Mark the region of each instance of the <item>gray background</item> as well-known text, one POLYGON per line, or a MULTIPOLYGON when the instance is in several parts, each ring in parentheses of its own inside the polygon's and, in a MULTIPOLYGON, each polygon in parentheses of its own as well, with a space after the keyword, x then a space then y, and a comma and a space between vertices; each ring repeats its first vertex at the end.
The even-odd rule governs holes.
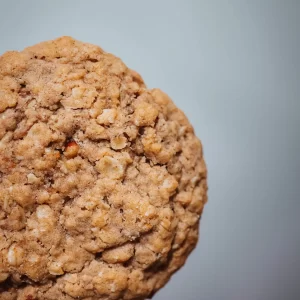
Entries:
POLYGON ((299 230, 300 196, 300 59, 300 1, 252 1, 189 1, 185 0, 179 1, 122 1, 10 1, 0 1, 0 53, 13 49, 20 50, 26 46, 63 35, 70 35, 80 40, 97 44, 122 58, 129 66, 142 74, 149 87, 159 87, 166 91, 188 115, 204 145, 209 172, 209 200, 202 220, 200 244, 190 257, 186 265, 154 299, 217 300, 263 300, 300 299, 300 234, 299 230))

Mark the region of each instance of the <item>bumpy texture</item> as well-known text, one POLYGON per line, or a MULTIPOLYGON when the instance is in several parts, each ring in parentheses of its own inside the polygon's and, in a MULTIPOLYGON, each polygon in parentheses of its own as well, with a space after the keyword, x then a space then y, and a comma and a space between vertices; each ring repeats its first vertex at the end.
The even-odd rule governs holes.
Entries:
POLYGON ((79 42, 66 37, 27 48, 22 52, 7 52, 0 59, 0 300, 12 300, 131 299, 144 299, 151 296, 168 281, 171 275, 183 265, 188 255, 197 243, 199 219, 207 198, 206 168, 203 158, 201 145, 185 115, 175 106, 168 96, 158 89, 147 90, 140 75, 125 66, 121 60, 97 47, 79 42))

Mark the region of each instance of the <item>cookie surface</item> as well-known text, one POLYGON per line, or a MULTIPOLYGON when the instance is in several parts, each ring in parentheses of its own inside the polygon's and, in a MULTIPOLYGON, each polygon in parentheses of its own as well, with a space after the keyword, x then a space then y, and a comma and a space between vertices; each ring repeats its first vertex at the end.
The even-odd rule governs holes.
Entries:
POLYGON ((67 36, 56 40, 42 43, 19 52, 9 52, 0 57, 0 298, 4 300, 18 299, 23 300, 44 299, 48 300, 95 299, 144 299, 152 295, 167 282, 172 274, 181 267, 197 243, 199 220, 207 197, 206 168, 203 158, 202 147, 185 115, 176 107, 168 96, 158 89, 148 90, 137 73, 127 68, 121 60, 93 45, 81 43, 67 36))

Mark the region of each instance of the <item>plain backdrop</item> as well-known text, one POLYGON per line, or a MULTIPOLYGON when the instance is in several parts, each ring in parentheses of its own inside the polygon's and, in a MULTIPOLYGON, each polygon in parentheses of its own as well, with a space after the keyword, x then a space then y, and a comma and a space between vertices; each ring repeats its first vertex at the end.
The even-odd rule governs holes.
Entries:
POLYGON ((149 88, 159 87, 169 94, 178 106, 184 110, 202 141, 209 172, 209 200, 202 219, 200 243, 185 265, 153 299, 160 300, 300 300, 300 180, 300 0, 285 0, 187 1, 164 0, 74 1, 27 1, 0 0, 0 53, 10 50, 19 50, 42 41, 65 35, 96 44, 122 58, 127 65, 141 73, 149 88))

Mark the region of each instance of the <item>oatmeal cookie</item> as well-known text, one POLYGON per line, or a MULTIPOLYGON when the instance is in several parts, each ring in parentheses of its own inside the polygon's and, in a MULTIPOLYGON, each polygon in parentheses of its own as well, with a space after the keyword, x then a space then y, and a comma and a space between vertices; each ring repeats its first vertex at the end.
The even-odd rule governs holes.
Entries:
POLYGON ((203 158, 202 147, 184 113, 177 108, 169 97, 159 89, 147 89, 140 75, 127 67, 120 59, 93 45, 79 42, 69 37, 64 37, 30 47, 21 52, 8 52, 0 57, 0 298, 4 300, 139 299, 150 297, 167 282, 172 274, 181 267, 197 243, 199 221, 207 196, 207 172, 203 158))

